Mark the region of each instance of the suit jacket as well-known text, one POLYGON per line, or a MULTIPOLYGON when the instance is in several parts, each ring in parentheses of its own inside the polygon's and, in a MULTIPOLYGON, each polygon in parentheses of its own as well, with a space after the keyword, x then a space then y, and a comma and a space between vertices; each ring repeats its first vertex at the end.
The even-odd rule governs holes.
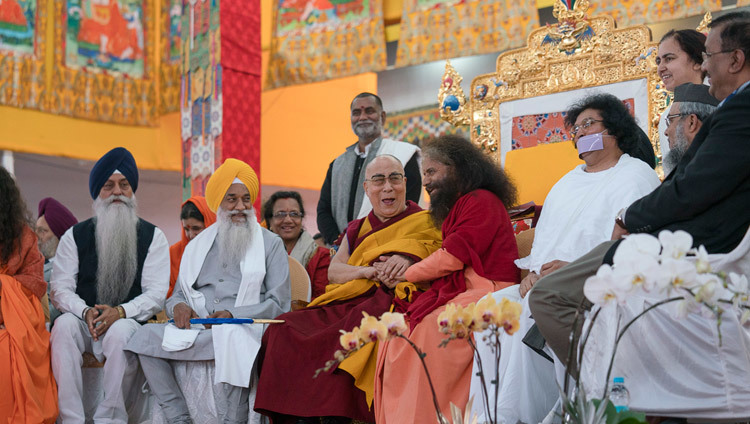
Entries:
POLYGON ((746 87, 727 101, 706 119, 683 158, 660 186, 651 193, 635 202, 626 210, 625 223, 629 232, 658 234, 662 230, 685 230, 693 236, 694 246, 704 245, 709 253, 727 253, 737 246, 747 231, 750 224, 750 136, 750 87, 746 87))

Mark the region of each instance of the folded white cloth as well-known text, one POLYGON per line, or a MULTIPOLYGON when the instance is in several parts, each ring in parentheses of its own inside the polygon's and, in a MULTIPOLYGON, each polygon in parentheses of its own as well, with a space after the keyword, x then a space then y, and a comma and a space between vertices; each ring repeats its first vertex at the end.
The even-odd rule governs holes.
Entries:
POLYGON ((263 324, 224 324, 212 326, 212 332, 215 360, 215 369, 214 384, 223 383, 241 387, 249 387, 252 368, 261 345, 261 339, 263 332, 263 324))
POLYGON ((191 325, 191 329, 181 329, 170 323, 165 326, 162 344, 162 349, 172 352, 184 350, 191 347, 194 343, 200 331, 204 327, 201 325, 191 325))

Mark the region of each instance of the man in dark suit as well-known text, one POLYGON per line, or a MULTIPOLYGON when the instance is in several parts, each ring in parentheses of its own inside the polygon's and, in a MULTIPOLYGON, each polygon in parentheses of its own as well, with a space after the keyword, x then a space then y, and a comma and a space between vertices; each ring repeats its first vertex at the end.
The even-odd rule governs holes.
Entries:
POLYGON ((610 261, 622 236, 631 233, 650 233, 656 235, 663 230, 683 230, 692 234, 695 247, 703 244, 709 253, 727 253, 736 247, 748 230, 750 215, 746 209, 750 204, 750 80, 750 12, 734 12, 715 19, 706 42, 706 50, 702 67, 708 73, 711 83, 710 93, 722 101, 717 111, 706 120, 682 159, 660 187, 632 204, 618 215, 612 241, 605 242, 574 262, 538 281, 530 295, 530 308, 541 334, 558 357, 565 360, 568 354, 569 336, 574 325, 575 312, 583 300, 588 308, 592 305, 584 299, 583 286, 587 277, 594 275, 601 264, 610 261))

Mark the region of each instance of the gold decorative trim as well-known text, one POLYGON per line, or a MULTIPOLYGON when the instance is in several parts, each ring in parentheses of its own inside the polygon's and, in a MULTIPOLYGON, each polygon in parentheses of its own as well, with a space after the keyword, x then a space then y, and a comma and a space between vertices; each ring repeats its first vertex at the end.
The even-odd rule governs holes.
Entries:
POLYGON ((47 111, 52 113, 118 124, 151 126, 156 125, 157 112, 158 108, 154 68, 156 61, 156 46, 161 44, 156 42, 155 20, 156 10, 155 0, 143 0, 144 54, 144 70, 142 78, 135 79, 130 77, 115 75, 104 72, 89 71, 84 68, 78 69, 69 68, 65 64, 65 43, 67 18, 65 6, 67 2, 58 0, 55 4, 55 41, 54 66, 52 84, 47 111))
MULTIPOLYGON (((578 0, 573 10, 568 10, 561 0, 556 0, 554 12, 561 22, 530 32, 526 47, 504 52, 497 59, 495 72, 477 76, 471 82, 471 96, 467 101, 456 87, 447 87, 443 82, 438 96, 441 101, 441 117, 454 125, 464 125, 469 122, 472 141, 500 162, 500 134, 499 105, 505 102, 621 82, 644 79, 648 80, 648 133, 656 153, 660 157, 658 138, 658 120, 666 105, 667 92, 662 88, 655 61, 658 45, 652 41, 649 28, 644 25, 616 28, 613 18, 605 14, 587 19, 588 0, 578 0), (458 107, 447 113, 443 101, 449 95, 457 96, 458 107)), ((460 76, 447 62, 445 76, 460 82, 460 76)))
MULTIPOLYGON (((159 81, 160 85, 159 90, 159 113, 164 114, 181 111, 179 101, 180 95, 181 73, 181 59, 171 60, 170 44, 171 10, 175 5, 174 0, 161 0, 161 12, 160 21, 162 26, 160 36, 160 54, 159 81)), ((182 1, 176 1, 177 5, 181 10, 182 6, 182 1)))

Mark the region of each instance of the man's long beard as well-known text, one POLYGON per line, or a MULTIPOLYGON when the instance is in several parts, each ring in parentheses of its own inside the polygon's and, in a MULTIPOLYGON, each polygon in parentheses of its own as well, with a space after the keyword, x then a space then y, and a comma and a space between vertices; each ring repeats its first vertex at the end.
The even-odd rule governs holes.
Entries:
POLYGON ((687 139, 684 134, 682 122, 678 122, 675 131, 675 140, 674 147, 671 148, 663 160, 663 170, 665 176, 670 174, 675 169, 689 147, 687 139))
POLYGON ((56 237, 52 237, 45 242, 38 241, 38 247, 44 258, 48 260, 55 256, 57 248, 60 240, 56 237))
POLYGON ((93 206, 96 219, 96 244, 98 260, 97 277, 97 299, 100 304, 117 305, 125 300, 135 280, 137 271, 137 233, 138 219, 136 211, 137 205, 135 195, 131 198, 119 195, 113 195, 105 199, 97 198, 93 206), (112 203, 118 199, 123 203, 112 203))
POLYGON ((252 241, 253 234, 250 220, 255 219, 253 209, 249 209, 242 211, 227 211, 220 208, 217 215, 217 241, 219 249, 219 254, 222 262, 232 266, 238 265, 243 258, 252 241), (232 221, 231 217, 238 214, 245 216, 245 222, 236 222, 232 221))
POLYGON ((434 188, 438 190, 430 193, 430 212, 432 220, 435 226, 440 228, 450 212, 450 211, 460 196, 460 190, 458 186, 458 181, 452 176, 448 176, 439 181, 433 181, 426 187, 431 190, 434 188))
POLYGON ((371 138, 379 136, 382 132, 382 125, 379 119, 378 121, 360 121, 352 125, 353 130, 356 135, 361 138, 371 138))

